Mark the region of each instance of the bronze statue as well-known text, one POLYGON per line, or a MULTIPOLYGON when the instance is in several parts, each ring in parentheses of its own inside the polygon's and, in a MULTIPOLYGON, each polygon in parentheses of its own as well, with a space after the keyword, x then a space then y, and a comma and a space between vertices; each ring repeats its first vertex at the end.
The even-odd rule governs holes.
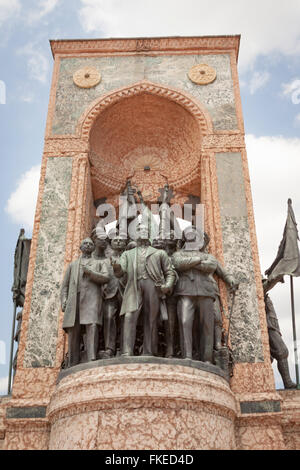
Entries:
POLYGON ((12 368, 16 373, 17 361, 17 351, 14 360, 13 357, 14 341, 19 341, 20 331, 21 327, 20 314, 22 317, 22 313, 17 313, 17 307, 24 307, 25 298, 25 294, 30 253, 31 243, 31 239, 27 239, 25 235, 25 230, 21 229, 16 246, 14 256, 14 274, 13 272, 14 279, 12 288, 14 308, 13 311, 12 332, 10 350, 8 385, 8 395, 11 391, 12 368), (16 320, 18 321, 17 331, 15 334, 15 324, 16 320))
MULTIPOLYGON (((217 351, 221 350, 224 347, 223 342, 223 322, 221 310, 222 310, 222 305, 219 290, 217 286, 217 294, 214 305, 214 350, 217 351)), ((208 253, 207 248, 210 242, 210 238, 206 232, 204 232, 204 244, 201 250, 203 252, 208 253)))
POLYGON ((13 367, 14 375, 15 375, 17 367, 17 360, 18 356, 19 344, 21 332, 22 321, 23 313, 23 309, 21 309, 17 314, 16 320, 18 321, 17 326, 14 338, 14 340, 18 345, 13 361, 13 367))
POLYGON ((285 389, 289 389, 296 388, 296 384, 292 380, 290 376, 289 368, 287 359, 289 354, 288 349, 283 340, 278 321, 275 309, 272 301, 269 296, 267 292, 269 290, 270 286, 267 279, 264 279, 263 282, 264 293, 265 307, 267 322, 271 357, 271 361, 276 358, 278 370, 282 378, 285 389))
POLYGON ((111 259, 118 263, 121 254, 126 250, 127 240, 117 235, 112 239, 110 244, 113 251, 112 255, 110 259, 107 258, 107 266, 110 278, 108 283, 105 286, 103 290, 104 302, 104 335, 105 351, 101 357, 104 358, 109 358, 114 356, 116 351, 117 329, 121 329, 121 325, 118 325, 119 316, 124 288, 125 278, 117 278, 114 273, 110 260, 111 259))
POLYGON ((109 274, 104 263, 91 257, 95 249, 95 245, 91 239, 87 238, 81 244, 82 255, 68 266, 63 282, 61 292, 61 303, 64 314, 63 327, 68 334, 69 352, 69 368, 80 362, 80 351, 81 327, 84 326, 86 332, 87 362, 92 361, 97 359, 97 355, 99 339, 99 326, 101 323, 100 315, 102 302, 102 285, 109 281, 109 274))
MULTIPOLYGON (((166 301, 167 319, 164 323, 165 331, 166 342, 166 346, 165 357, 170 358, 175 357, 175 341, 177 322, 177 297, 173 295, 173 291, 171 294, 166 296, 166 301)), ((172 262, 172 256, 175 252, 177 248, 177 242, 174 231, 172 231, 168 234, 160 231, 160 236, 165 236, 163 239, 159 237, 153 240, 152 246, 158 249, 164 249, 172 262)))
POLYGON ((128 227, 131 222, 135 219, 137 215, 135 195, 137 191, 131 185, 131 181, 128 179, 125 189, 121 195, 122 203, 119 209, 119 217, 117 225, 117 229, 120 236, 125 239, 128 237, 128 227))
POLYGON ((200 336, 200 349, 201 347, 200 359, 205 362, 213 363, 215 315, 214 303, 219 293, 217 284, 213 277, 214 274, 218 275, 231 289, 236 289, 238 285, 234 278, 226 272, 214 256, 202 251, 205 244, 204 234, 199 231, 193 225, 189 229, 184 231, 184 245, 181 250, 175 252, 172 258, 173 264, 179 275, 179 279, 175 288, 175 294, 178 298, 178 316, 181 335, 182 356, 189 359, 193 359, 193 323, 196 311, 199 311, 200 336))
POLYGON ((117 278, 127 274, 127 280, 122 303, 120 315, 124 317, 123 342, 123 355, 131 356, 133 355, 136 333, 137 322, 141 312, 143 309, 144 323, 143 355, 152 355, 157 348, 156 327, 157 318, 160 311, 161 298, 170 293, 174 284, 176 278, 176 274, 166 253, 162 250, 158 250, 150 246, 148 227, 140 225, 137 229, 137 247, 123 253, 118 261, 112 259, 112 265, 117 278))
POLYGON ((12 288, 14 304, 15 303, 17 307, 24 307, 25 292, 30 252, 31 243, 31 239, 27 239, 25 235, 25 230, 21 228, 15 251, 14 260, 14 280, 12 288))

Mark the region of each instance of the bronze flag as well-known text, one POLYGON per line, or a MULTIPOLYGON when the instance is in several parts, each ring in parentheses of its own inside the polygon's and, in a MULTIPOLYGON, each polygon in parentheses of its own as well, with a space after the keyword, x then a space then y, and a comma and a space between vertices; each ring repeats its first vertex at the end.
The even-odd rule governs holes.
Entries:
POLYGON ((288 213, 282 240, 280 244, 276 258, 271 266, 265 273, 268 277, 268 281, 272 281, 283 282, 283 275, 289 275, 295 277, 300 276, 300 256, 298 244, 299 237, 298 233, 296 220, 292 206, 292 202, 290 198, 288 201, 288 213))

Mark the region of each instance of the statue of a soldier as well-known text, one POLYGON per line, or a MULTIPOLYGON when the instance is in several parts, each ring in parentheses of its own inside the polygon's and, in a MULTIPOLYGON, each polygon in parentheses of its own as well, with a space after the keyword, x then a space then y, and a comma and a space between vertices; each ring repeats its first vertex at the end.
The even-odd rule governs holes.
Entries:
POLYGON ((288 361, 288 357, 289 353, 288 349, 283 340, 278 321, 275 309, 272 301, 269 296, 267 292, 271 286, 267 284, 269 284, 267 279, 264 279, 263 282, 264 293, 265 307, 268 330, 270 350, 271 356, 271 360, 276 359, 277 363, 278 370, 282 378, 285 389, 289 389, 296 388, 296 384, 292 380, 290 376, 288 361))
POLYGON ((175 252, 172 258, 173 264, 179 275, 179 278, 175 287, 175 294, 178 298, 178 317, 181 336, 182 357, 192 359, 193 355, 193 325, 195 313, 199 311, 200 339, 199 337, 201 351, 200 358, 203 362, 213 363, 215 315, 214 303, 218 295, 218 287, 213 275, 215 274, 219 277, 232 289, 237 288, 238 284, 232 276, 227 273, 215 257, 202 251, 205 244, 204 233, 198 231, 196 227, 192 226, 184 230, 183 239, 184 245, 179 251, 175 252))
POLYGON ((21 333, 22 319, 23 313, 23 309, 17 313, 16 321, 17 319, 17 326, 14 338, 14 341, 17 342, 18 346, 13 361, 13 365, 14 375, 15 375, 17 367, 18 352, 20 337, 21 333))
POLYGON ((80 248, 82 255, 68 266, 63 282, 61 292, 61 303, 64 314, 63 327, 68 335, 69 353, 69 361, 68 366, 72 367, 80 362, 80 350, 81 330, 82 326, 85 327, 86 336, 87 362, 97 360, 97 355, 99 339, 99 330, 102 299, 102 285, 109 281, 109 274, 103 263, 99 260, 92 258, 92 254, 95 249, 95 245, 91 239, 87 238, 81 244, 80 248))
POLYGON ((176 274, 168 256, 163 250, 158 250, 150 246, 149 234, 148 227, 141 225, 137 227, 137 247, 123 253, 118 262, 112 259, 112 265, 117 278, 127 274, 127 281, 124 293, 120 315, 124 315, 123 336, 123 355, 131 356, 133 355, 136 333, 137 322, 141 312, 143 310, 144 324, 143 355, 152 355, 157 349, 156 323, 160 310, 160 306, 161 298, 170 293, 174 284, 176 278, 176 274))

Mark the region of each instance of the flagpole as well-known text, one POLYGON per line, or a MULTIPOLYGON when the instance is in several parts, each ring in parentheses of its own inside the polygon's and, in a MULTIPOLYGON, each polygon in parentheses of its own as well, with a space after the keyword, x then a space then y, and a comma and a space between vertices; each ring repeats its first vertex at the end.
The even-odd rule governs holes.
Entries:
POLYGON ((292 315, 293 333, 294 351, 295 365, 296 375, 296 379, 297 389, 300 389, 299 374, 298 350, 297 343, 296 327, 295 314, 294 290, 293 280, 293 276, 290 276, 290 280, 291 300, 292 315))

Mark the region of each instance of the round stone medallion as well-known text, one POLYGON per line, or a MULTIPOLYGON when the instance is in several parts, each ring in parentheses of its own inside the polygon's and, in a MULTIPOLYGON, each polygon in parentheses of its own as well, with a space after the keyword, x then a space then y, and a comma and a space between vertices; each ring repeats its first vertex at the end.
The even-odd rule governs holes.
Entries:
POLYGON ((194 83, 200 85, 206 85, 212 83, 216 78, 216 70, 212 67, 206 64, 197 64, 190 69, 188 75, 189 79, 194 83))
POLYGON ((76 85, 81 88, 91 88, 99 84, 101 80, 101 74, 95 67, 87 66, 76 71, 73 76, 73 80, 76 85))

